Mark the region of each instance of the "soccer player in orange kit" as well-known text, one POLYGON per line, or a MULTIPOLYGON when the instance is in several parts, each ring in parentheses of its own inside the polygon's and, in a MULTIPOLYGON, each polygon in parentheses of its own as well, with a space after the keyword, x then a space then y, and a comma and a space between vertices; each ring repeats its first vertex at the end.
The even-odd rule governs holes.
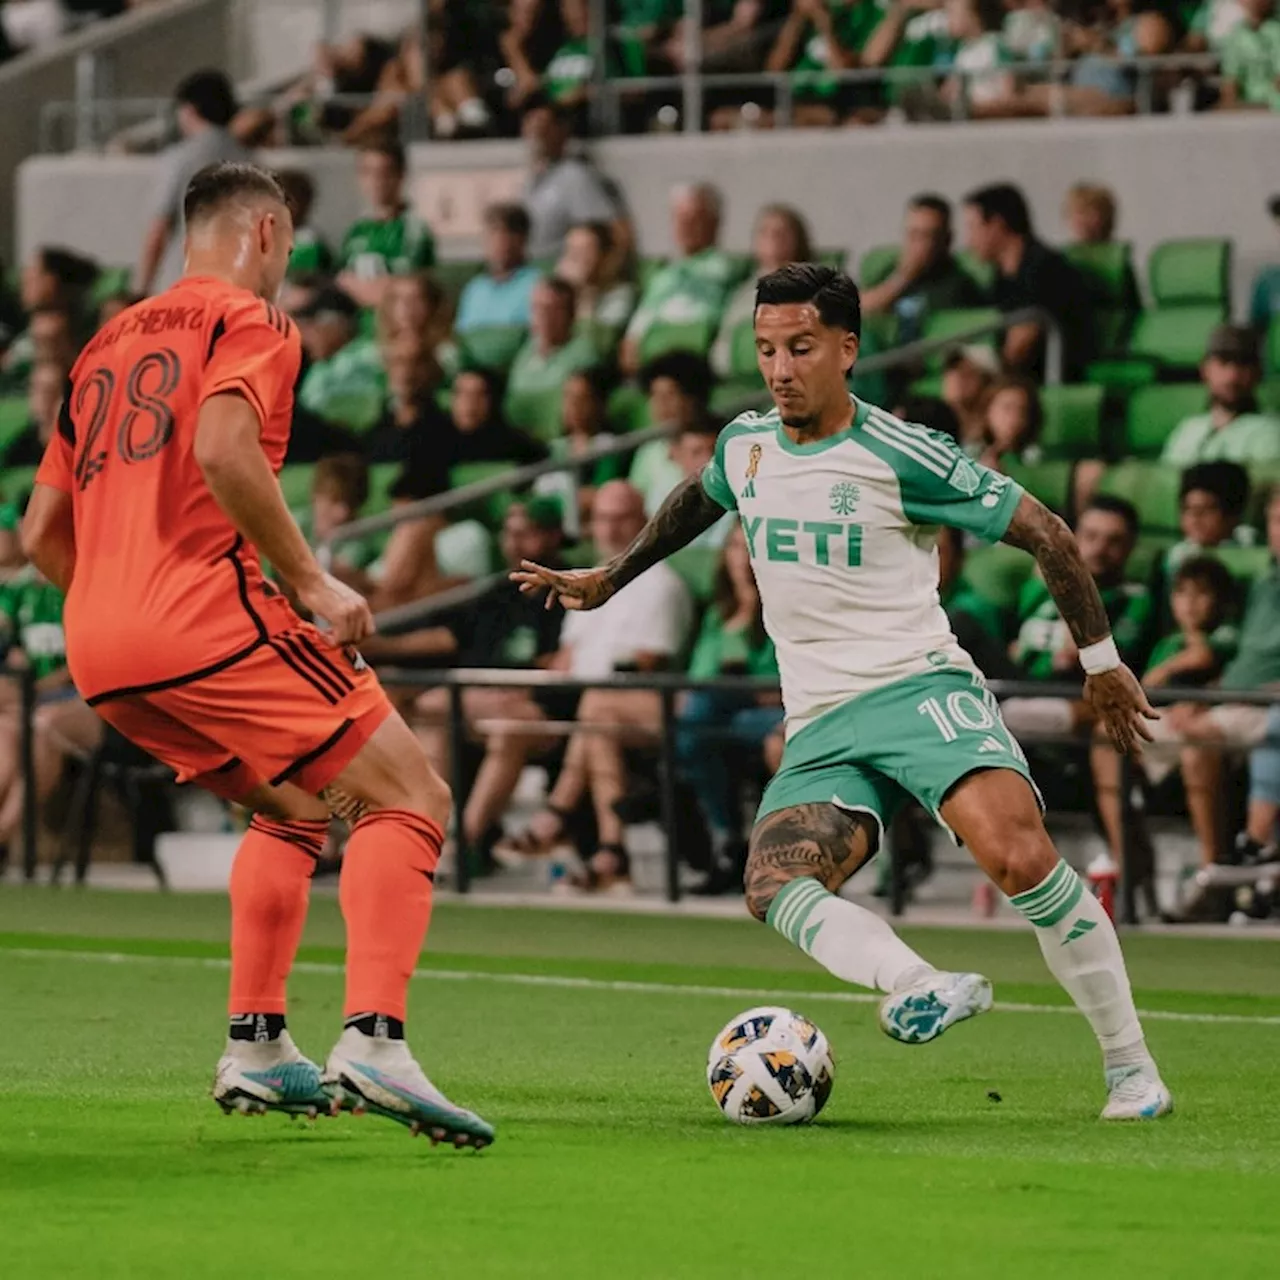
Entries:
POLYGON ((407 987, 425 936, 450 794, 354 646, 374 627, 366 600, 321 570, 288 510, 275 477, 286 453, 300 353, 298 330, 274 304, 294 242, 291 215, 275 177, 252 165, 224 162, 197 173, 186 192, 186 276, 169 290, 124 311, 89 342, 72 370, 54 437, 41 464, 23 528, 23 545, 34 564, 64 591, 69 669, 81 694, 103 719, 189 780, 254 811, 231 875, 232 945, 229 1039, 215 1076, 214 1097, 227 1111, 367 1109, 459 1146, 487 1146, 495 1133, 480 1117, 449 1102, 428 1080, 403 1041, 407 987), (298 1051, 285 1028, 286 983, 305 922, 311 877, 333 808, 354 821, 341 875, 340 900, 347 931, 345 1027, 323 1071, 298 1051), (269 561, 326 631, 303 621, 263 574, 259 556, 269 561))

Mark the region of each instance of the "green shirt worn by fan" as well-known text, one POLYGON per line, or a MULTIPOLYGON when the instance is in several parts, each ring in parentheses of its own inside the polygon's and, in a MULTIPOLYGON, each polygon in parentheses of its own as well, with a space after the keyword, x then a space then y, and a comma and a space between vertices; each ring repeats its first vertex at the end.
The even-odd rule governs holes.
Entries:
MULTIPOLYGON (((1020 623, 1013 656, 1030 679, 1050 681, 1056 677, 1068 678, 1071 672, 1055 670, 1054 660, 1071 639, 1069 631, 1044 581, 1036 577, 1024 587, 1018 609, 1020 623)), ((1152 611, 1151 596, 1146 586, 1130 581, 1099 588, 1116 645, 1122 658, 1129 666, 1135 666, 1146 636, 1152 611)))
POLYGON ((63 594, 52 584, 29 567, 0 587, 0 620, 5 630, 4 642, 7 649, 20 649, 26 661, 38 681, 66 667, 66 648, 63 624, 63 594))

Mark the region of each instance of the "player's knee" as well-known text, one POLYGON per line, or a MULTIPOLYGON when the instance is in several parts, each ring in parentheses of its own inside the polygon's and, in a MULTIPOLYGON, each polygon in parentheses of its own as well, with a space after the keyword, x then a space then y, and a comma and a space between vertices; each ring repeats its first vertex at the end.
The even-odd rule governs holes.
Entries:
POLYGON ((1029 817, 1019 817, 1002 830, 1001 847, 994 858, 986 861, 988 872, 1002 892, 1010 896, 1026 891, 1040 884, 1055 868, 1060 858, 1048 836, 1041 819, 1037 814, 1034 820, 1029 817))
POLYGON ((368 804, 371 809, 401 809, 426 817, 443 827, 447 826, 452 808, 452 795, 449 786, 425 759, 405 768, 395 778, 385 792, 368 804))

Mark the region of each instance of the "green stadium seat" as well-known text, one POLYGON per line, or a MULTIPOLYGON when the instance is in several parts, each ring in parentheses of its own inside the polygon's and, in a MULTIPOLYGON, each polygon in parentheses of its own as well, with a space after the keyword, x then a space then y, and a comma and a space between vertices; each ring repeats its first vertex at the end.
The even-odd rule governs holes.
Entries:
POLYGON ((1155 458, 1159 456, 1169 435, 1185 417, 1204 412, 1207 407, 1207 391, 1200 383, 1176 383, 1172 384, 1155 384, 1134 390, 1127 401, 1124 429, 1124 455, 1137 458, 1155 458))
POLYGON ((1263 361, 1264 368, 1269 374, 1280 376, 1280 317, 1273 317, 1264 340, 1263 361))
POLYGON ((562 430, 561 413, 562 392, 557 387, 549 390, 508 393, 505 402, 505 412, 510 423, 540 440, 547 442, 560 435, 562 430))
POLYGON ((287 506, 294 511, 305 509, 310 503, 312 485, 315 468, 313 464, 291 464, 283 467, 278 476, 279 483, 287 506))
POLYGON ((115 295, 132 292, 133 270, 128 267, 107 267, 102 269, 89 292, 89 304, 95 312, 102 302, 115 295))
POLYGON ((1249 465, 1250 487, 1250 498, 1246 514, 1246 521, 1258 529, 1265 529, 1266 517, 1266 508, 1270 493, 1280 487, 1280 463, 1254 463, 1249 465))
POLYGON ((1098 386, 1083 384, 1047 386, 1040 391, 1044 417, 1040 444, 1046 459, 1079 459, 1099 456, 1101 449, 1101 418, 1105 390, 1098 386))
POLYGON ((1272 561, 1270 549, 1265 545, 1247 547, 1231 545, 1222 545, 1207 552, 1224 564, 1235 580, 1247 589, 1248 585, 1268 571, 1272 561))
MULTIPOLYGON (((511 490, 500 490, 486 497, 481 497, 452 509, 450 515, 451 521, 477 520, 491 528, 497 528, 502 522, 506 509, 516 495, 511 490)), ((450 488, 456 490, 485 481, 516 469, 516 463, 499 461, 458 464, 450 469, 450 488)))
POLYGON ((755 341, 754 320, 748 319, 737 324, 730 335, 730 372, 732 376, 743 378, 752 377, 759 378, 755 341))
POLYGON ((633 385, 623 385, 616 388, 610 395, 606 405, 605 415, 608 426, 616 432, 627 432, 644 428, 649 424, 649 414, 647 398, 643 390, 633 385))
POLYGON ((914 380, 910 385, 910 393, 915 396, 938 399, 942 397, 943 381, 943 374, 931 374, 914 380))
POLYGON ((1052 460, 1029 464, 1006 455, 1002 462, 1005 472, 1032 495, 1061 515, 1070 510, 1071 482, 1075 464, 1069 460, 1052 460))
POLYGON ((719 549, 702 546, 688 546, 672 554, 667 561, 671 567, 683 581, 696 601, 705 604, 711 599, 719 556, 719 549))
POLYGON ((1015 614, 1021 590, 1035 571, 1035 561, 1031 556, 1017 548, 1002 543, 973 549, 966 554, 961 577, 967 585, 994 606, 1011 615, 1015 614))
POLYGON ((1258 386, 1256 394, 1259 406, 1263 411, 1280 414, 1280 379, 1271 379, 1263 382, 1258 386))
POLYGON ((901 249, 896 243, 872 247, 864 252, 859 263, 859 283, 864 288, 870 288, 882 283, 891 275, 897 264, 901 249))
POLYGON ((823 265, 827 265, 838 271, 844 271, 848 257, 848 251, 842 248, 815 249, 814 254, 815 261, 823 265))
POLYGON ((464 286, 474 277, 484 270, 485 262, 476 260, 445 260, 436 263, 431 272, 449 298, 456 303, 464 286))
POLYGON ((1224 313, 1230 304, 1231 240, 1218 238, 1197 238, 1166 241, 1154 247, 1148 261, 1148 276, 1152 297, 1156 307, 1199 305, 1215 305, 1224 313))
POLYGON ((995 270, 993 266, 977 258, 968 251, 960 251, 955 256, 958 264, 979 286, 983 291, 988 291, 992 288, 995 278, 995 270))
POLYGON ((1179 528, 1179 492, 1182 469, 1149 461, 1131 460, 1109 466, 1103 474, 1097 492, 1127 499, 1138 510, 1143 533, 1176 533, 1179 528))
POLYGON ((460 368, 481 368, 506 374, 527 337, 527 330, 521 326, 489 326, 470 330, 457 336, 460 368))
POLYGON ((715 336, 715 325, 710 321, 694 321, 681 323, 654 323, 645 332, 640 342, 640 356, 642 363, 672 350, 691 351, 703 356, 709 352, 715 336))
POLYGON ((1128 355, 1154 359, 1169 370, 1186 372, 1196 369, 1202 360, 1211 331, 1225 319, 1225 312, 1220 304, 1166 307, 1144 312, 1137 317, 1128 344, 1128 355))
POLYGON ((1160 365, 1158 361, 1145 357, 1127 357, 1120 355, 1090 362, 1086 368, 1084 378, 1088 382, 1099 386, 1120 398, 1125 398, 1138 388, 1150 385, 1158 381, 1160 374, 1160 365))
MULTIPOLYGON (((1002 314, 995 308, 958 308, 939 310, 926 316, 921 336, 926 340, 943 339, 988 325, 999 323, 1002 314)), ((925 366, 930 371, 941 371, 946 355, 946 348, 924 359, 925 366)), ((983 337, 967 339, 966 344, 995 346, 998 340, 998 332, 994 331, 983 337)))
POLYGON ((730 378, 721 381, 712 393, 708 404, 713 417, 727 421, 746 409, 767 410, 771 405, 771 398, 760 377, 756 375, 748 378, 730 378))
POLYGON ((374 465, 369 468, 369 497, 362 514, 369 515, 378 514, 389 509, 392 505, 390 490, 401 473, 402 467, 397 463, 384 463, 374 465))
POLYGON ((1125 575, 1128 580, 1150 583, 1154 577, 1156 565, 1175 540, 1169 535, 1151 535, 1145 534, 1139 536, 1127 562, 1125 575))
POLYGON ((4 456, 17 438, 25 432, 30 422, 30 412, 26 396, 19 394, 0 397, 0 459, 4 456))
POLYGON ((0 475, 0 495, 6 501, 17 502, 30 491, 35 481, 37 467, 33 466, 4 468, 0 475))
POLYGON ((1133 272, 1132 263, 1132 247, 1129 243, 1112 241, 1100 244, 1076 244, 1065 246, 1063 253, 1085 279, 1096 307, 1114 309, 1122 312, 1135 310, 1140 302, 1132 293, 1133 272))

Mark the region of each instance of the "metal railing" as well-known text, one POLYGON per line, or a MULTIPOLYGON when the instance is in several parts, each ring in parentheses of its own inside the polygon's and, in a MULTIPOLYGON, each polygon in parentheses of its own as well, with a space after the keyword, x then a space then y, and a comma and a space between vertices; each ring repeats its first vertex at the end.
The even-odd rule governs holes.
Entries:
MULTIPOLYGON (((547 460, 505 471, 485 480, 358 519, 336 529, 316 547, 324 566, 331 565, 335 546, 391 529, 404 522, 443 514, 491 496, 530 485, 544 475, 575 471, 600 459, 631 454, 643 444, 672 435, 671 427, 658 426, 630 432, 618 439, 594 442, 588 452, 575 458, 547 460)), ((855 376, 918 364, 931 356, 996 334, 1023 323, 1043 324, 1046 332, 1045 385, 1056 385, 1061 381, 1063 365, 1062 338, 1054 318, 1041 308, 1023 308, 948 336, 918 340, 860 360, 854 370, 855 376)), ((396 616, 410 616, 415 604, 403 605, 396 616)), ((743 407, 768 397, 763 382, 758 397, 743 407)))
POLYGON ((35 766, 35 716, 37 705, 37 681, 31 670, 0 667, 0 677, 18 685, 20 714, 18 747, 23 803, 21 826, 23 876, 29 882, 34 881, 38 863, 39 805, 36 787, 35 766))

